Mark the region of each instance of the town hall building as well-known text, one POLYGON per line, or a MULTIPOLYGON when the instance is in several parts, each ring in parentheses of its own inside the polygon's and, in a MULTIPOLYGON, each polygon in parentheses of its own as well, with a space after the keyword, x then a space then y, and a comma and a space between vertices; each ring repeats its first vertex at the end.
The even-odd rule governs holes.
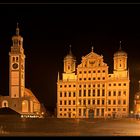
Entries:
POLYGON ((113 73, 108 72, 109 67, 104 61, 103 56, 98 54, 94 52, 93 47, 88 55, 83 56, 80 64, 76 67, 76 57, 72 54, 71 47, 69 52, 64 58, 64 71, 62 74, 62 79, 58 72, 57 89, 57 118, 109 118, 113 117, 114 118, 127 117, 129 113, 129 83, 130 83, 128 67, 127 66, 127 53, 122 50, 121 45, 120 41, 120 47, 118 51, 114 53, 114 66, 113 73))

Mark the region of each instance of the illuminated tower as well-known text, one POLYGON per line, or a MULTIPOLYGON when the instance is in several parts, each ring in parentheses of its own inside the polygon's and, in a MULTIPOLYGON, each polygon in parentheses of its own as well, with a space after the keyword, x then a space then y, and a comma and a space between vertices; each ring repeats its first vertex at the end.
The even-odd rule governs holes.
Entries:
POLYGON ((72 53, 71 50, 71 44, 70 47, 69 53, 64 59, 64 72, 67 73, 71 73, 75 72, 75 68, 76 62, 75 58, 72 53))
POLYGON ((121 45, 121 40, 120 43, 120 47, 118 51, 114 54, 114 73, 116 77, 127 77, 128 76, 127 73, 127 53, 122 50, 121 45))
POLYGON ((19 35, 19 31, 18 22, 17 24, 16 33, 17 34, 12 37, 12 43, 13 43, 11 47, 11 52, 9 52, 9 93, 11 98, 19 98, 24 96, 25 80, 25 58, 23 46, 23 38, 19 35))

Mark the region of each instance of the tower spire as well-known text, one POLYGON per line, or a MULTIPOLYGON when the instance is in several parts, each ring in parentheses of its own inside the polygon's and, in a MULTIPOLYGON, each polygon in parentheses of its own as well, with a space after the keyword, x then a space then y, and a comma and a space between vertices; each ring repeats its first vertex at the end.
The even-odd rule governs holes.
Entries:
POLYGON ((119 50, 122 50, 121 46, 121 42, 120 40, 120 45, 119 50))
POLYGON ((20 23, 17 22, 16 34, 18 37, 19 33, 19 29, 18 24, 20 23))
POLYGON ((69 54, 72 55, 71 47, 71 43, 69 46, 70 47, 69 54))
POLYGON ((94 47, 92 45, 91 50, 93 52, 94 47))

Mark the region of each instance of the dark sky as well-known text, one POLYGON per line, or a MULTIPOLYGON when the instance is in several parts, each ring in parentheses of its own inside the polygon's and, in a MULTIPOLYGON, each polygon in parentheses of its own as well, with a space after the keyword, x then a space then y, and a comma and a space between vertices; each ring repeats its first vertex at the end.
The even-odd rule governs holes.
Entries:
POLYGON ((130 97, 131 107, 133 102, 132 100, 134 94, 138 89, 138 81, 140 78, 140 12, 140 4, 134 5, 136 4, 19 4, 0 4, 0 94, 4 95, 8 95, 9 87, 9 54, 10 48, 12 44, 11 38, 15 33, 16 23, 19 22, 20 32, 24 39, 24 47, 26 58, 26 70, 25 74, 26 82, 26 87, 31 89, 35 95, 49 110, 54 108, 56 104, 56 91, 57 73, 58 71, 63 72, 63 60, 64 56, 68 53, 69 49, 69 44, 73 45, 72 46, 72 53, 76 56, 77 60, 77 64, 80 64, 82 56, 88 54, 91 50, 92 43, 94 46, 94 50, 95 52, 104 56, 104 60, 109 66, 109 70, 112 74, 113 60, 113 54, 118 50, 119 46, 119 41, 122 40, 122 49, 128 53, 128 64, 130 71, 131 88, 130 97))

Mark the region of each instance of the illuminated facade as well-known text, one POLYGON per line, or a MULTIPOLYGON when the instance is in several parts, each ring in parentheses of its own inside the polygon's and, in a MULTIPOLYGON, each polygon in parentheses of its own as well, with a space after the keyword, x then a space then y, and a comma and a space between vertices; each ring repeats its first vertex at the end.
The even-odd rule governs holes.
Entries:
POLYGON ((103 56, 98 54, 94 52, 92 47, 91 52, 82 58, 81 64, 76 67, 76 58, 72 55, 71 48, 68 55, 64 59, 64 71, 62 74, 62 80, 58 72, 57 89, 57 118, 97 118, 124 117, 128 116, 129 112, 129 72, 127 68, 127 53, 121 50, 121 41, 120 43, 120 47, 118 51, 114 55, 114 69, 112 74, 108 74, 108 64, 104 63, 103 56))
POLYGON ((139 82, 139 91, 137 92, 136 93, 134 97, 134 114, 137 115, 135 114, 140 114, 140 80, 139 82))
POLYGON ((20 36, 19 31, 18 24, 16 30, 16 36, 15 34, 12 38, 12 43, 11 50, 9 53, 9 96, 0 96, 0 107, 8 107, 12 109, 21 114, 28 115, 40 114, 41 106, 39 102, 32 92, 32 91, 26 88, 25 87, 25 56, 23 46, 23 38, 20 36))

